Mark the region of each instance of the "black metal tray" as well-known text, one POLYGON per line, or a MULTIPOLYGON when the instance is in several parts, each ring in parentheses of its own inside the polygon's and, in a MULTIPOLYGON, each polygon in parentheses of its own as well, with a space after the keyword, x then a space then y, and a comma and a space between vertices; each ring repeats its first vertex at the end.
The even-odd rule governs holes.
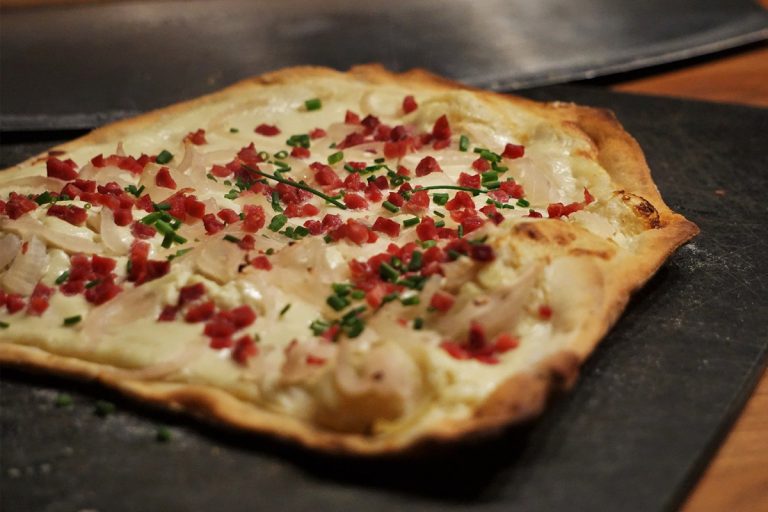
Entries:
MULTIPOLYGON (((0 381, 0 509, 10 511, 257 510, 456 510, 507 511, 604 510, 643 511, 672 510, 679 504, 738 413, 765 364, 768 351, 768 295, 766 202, 768 110, 614 94, 596 90, 562 87, 528 92, 538 99, 572 99, 582 103, 610 107, 642 144, 662 193, 671 206, 699 224, 703 233, 675 255, 634 299, 614 329, 585 366, 575 391, 557 400, 539 421, 490 441, 414 460, 369 462, 313 455, 266 439, 201 426, 194 421, 148 410, 92 387, 3 369, 0 381), (114 400, 118 412, 103 419, 92 413, 98 399, 114 400), (72 407, 55 407, 54 402, 61 389, 74 396, 72 407), (164 443, 155 440, 158 424, 170 425, 171 441, 164 443)), ((52 140, 23 143, 17 138, 3 141, 1 164, 7 165, 47 146, 52 140)))
POLYGON ((93 128, 108 121, 222 88, 236 80, 291 65, 313 64, 345 69, 354 64, 379 61, 393 71, 422 67, 466 83, 501 90, 572 81, 689 58, 768 38, 768 13, 752 0, 375 0, 221 0, 214 3, 204 0, 134 1, 94 2, 34 8, 5 9, 0 17, 0 71, 0 125, 6 130, 93 128))

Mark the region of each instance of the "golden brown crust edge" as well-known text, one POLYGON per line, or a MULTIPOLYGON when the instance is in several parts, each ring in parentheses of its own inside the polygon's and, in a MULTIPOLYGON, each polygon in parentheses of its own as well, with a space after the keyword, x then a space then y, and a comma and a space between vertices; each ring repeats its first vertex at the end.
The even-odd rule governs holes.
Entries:
MULTIPOLYGON (((501 384, 476 411, 474 417, 458 422, 449 422, 415 437, 373 439, 360 435, 322 431, 291 418, 260 410, 225 393, 209 387, 180 384, 131 380, 112 376, 106 366, 48 353, 30 346, 0 344, 0 362, 98 382, 132 397, 167 408, 186 411, 207 420, 250 431, 268 434, 326 452, 362 455, 381 455, 399 453, 435 443, 447 443, 500 429, 507 425, 538 416, 554 391, 571 387, 576 378, 580 365, 619 317, 632 293, 650 278, 673 251, 699 231, 696 226, 668 208, 655 187, 641 150, 634 139, 624 131, 611 112, 567 104, 543 104, 522 98, 500 95, 458 84, 421 70, 413 70, 399 75, 391 73, 376 64, 352 68, 348 75, 374 83, 405 82, 411 85, 448 90, 463 89, 472 91, 491 101, 508 101, 534 109, 560 122, 569 120, 590 137, 597 148, 599 161, 617 183, 650 201, 660 214, 663 227, 644 232, 640 251, 610 264, 603 265, 608 299, 601 306, 594 320, 583 330, 570 351, 562 351, 546 359, 528 374, 514 376, 501 384)), ((88 144, 119 138, 122 134, 142 129, 169 115, 180 113, 205 103, 225 99, 255 85, 280 84, 298 77, 335 75, 343 78, 344 73, 324 68, 299 67, 290 68, 239 82, 218 92, 106 126, 53 149, 67 151, 88 144)), ((40 155, 16 166, 22 167, 38 159, 40 155)))

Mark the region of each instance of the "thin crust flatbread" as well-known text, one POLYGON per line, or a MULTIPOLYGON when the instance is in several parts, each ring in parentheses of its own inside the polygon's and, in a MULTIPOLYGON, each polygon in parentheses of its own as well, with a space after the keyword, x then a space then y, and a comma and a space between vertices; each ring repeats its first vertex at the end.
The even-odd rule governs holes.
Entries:
MULTIPOLYGON (((168 165, 176 179, 201 164, 209 174, 216 155, 199 164, 192 161, 208 148, 184 142, 185 134, 204 129, 213 153, 231 136, 229 161, 250 139, 259 151, 270 145, 255 129, 260 123, 281 128, 277 141, 321 127, 327 134, 309 142, 310 158, 286 157, 294 168, 316 161, 332 167, 341 177, 356 145, 343 145, 344 161, 332 163, 330 144, 364 126, 339 114, 349 110, 392 126, 401 123, 421 135, 421 147, 385 161, 391 172, 410 157, 414 164, 435 154, 447 184, 457 185, 455 167, 472 176, 481 173, 470 162, 485 155, 502 176, 539 195, 528 202, 486 193, 496 186, 494 176, 483 176, 477 208, 494 203, 505 219, 496 226, 488 214, 475 239, 457 229, 460 223, 433 197, 427 211, 407 214, 422 219, 436 209, 445 217, 446 227, 493 251, 493 259, 463 255, 443 263, 446 277, 434 276, 414 295, 445 291, 457 304, 443 313, 427 307, 431 296, 421 296, 419 330, 407 303, 412 291, 401 291, 397 299, 361 313, 367 331, 354 337, 345 331, 329 347, 308 329, 312 310, 329 323, 342 325, 341 312, 322 308, 330 289, 314 305, 311 292, 285 304, 265 305, 271 293, 288 297, 297 287, 311 289, 323 276, 312 274, 279 291, 261 277, 267 270, 252 267, 257 255, 285 266, 281 248, 301 246, 314 237, 321 247, 296 258, 313 258, 338 245, 341 254, 371 255, 371 248, 342 237, 320 244, 324 235, 293 238, 264 226, 253 235, 268 234, 277 252, 247 252, 247 279, 240 274, 231 279, 202 271, 194 249, 172 260, 170 273, 137 287, 116 270, 124 298, 131 291, 158 286, 138 301, 158 300, 157 306, 140 312, 155 321, 162 306, 175 306, 175 295, 184 284, 204 282, 218 310, 233 309, 246 292, 231 283, 251 279, 259 294, 248 296, 259 318, 247 333, 281 332, 281 318, 288 317, 296 344, 282 342, 270 352, 268 337, 261 336, 259 355, 238 363, 209 347, 202 325, 178 319, 153 331, 125 320, 123 335, 83 341, 93 305, 81 300, 82 322, 62 328, 62 319, 78 312, 74 302, 55 290, 49 308, 38 317, 34 336, 21 318, 35 316, 27 310, 12 313, 1 309, 0 362, 101 383, 137 399, 244 430, 268 434, 321 451, 379 455, 490 433, 540 414, 552 392, 572 387, 579 367, 619 317, 632 293, 645 283, 675 249, 699 232, 695 225, 667 207, 654 184, 640 147, 610 112, 566 103, 545 103, 469 88, 419 70, 396 74, 368 64, 343 73, 316 67, 290 68, 238 83, 222 91, 106 126, 6 170, 0 176, 0 199, 9 203, 9 193, 34 176, 45 176, 47 159, 74 159, 82 174, 92 156, 125 150, 128 155, 158 155, 166 147, 175 155, 168 165), (150 346, 126 334, 131 331, 146 333, 162 362, 171 359, 157 347, 170 342, 174 322, 179 323, 179 338, 189 338, 173 350, 174 355, 193 343, 197 352, 164 373, 137 355, 123 355, 118 343, 150 346), (304 317, 309 348, 300 371, 289 367, 287 354, 305 340, 294 333, 304 317), (408 330, 387 332, 376 316, 389 318, 408 330), (525 147, 525 156, 503 156, 507 143, 525 147), (446 138, 434 125, 446 114, 451 133, 446 138), (578 205, 552 219, 551 204, 578 205), (412 112, 403 112, 405 96, 413 96, 418 105, 412 112), (270 353, 275 360, 254 370, 256 360, 270 353), (404 373, 391 383, 383 370, 404 373), (328 352, 324 358, 309 352, 319 347, 328 352), (461 150, 463 135, 471 143, 467 151, 461 150)), ((33 215, 51 229, 45 203, 15 219, 0 214, 2 243, 43 239, 49 252, 47 269, 38 277, 52 289, 62 270, 53 270, 56 249, 71 257, 73 251, 29 228, 18 228, 17 220, 33 215)), ((377 202, 368 197, 368 212, 355 217, 370 229, 378 215, 403 222, 401 214, 380 208, 388 193, 399 189, 391 185, 377 202)), ((102 248, 106 235, 89 222, 75 235, 102 248)), ((241 207, 260 198, 268 225, 275 216, 264 193, 232 199, 241 207)), ((0 261, 0 289, 13 293, 12 263, 0 261)), ((370 166, 382 155, 383 138, 368 144, 370 166)), ((153 255, 171 256, 182 244, 162 252, 159 235, 152 245, 153 255)), ((409 241, 429 247, 403 225, 400 232, 409 241)), ((198 233, 197 240, 223 236, 237 221, 216 234, 198 233)), ((324 214, 332 210, 316 196, 311 198, 324 214)), ((118 248, 104 254, 125 265, 118 248)), ((162 164, 149 162, 143 171, 157 173, 162 164)), ((120 177, 120 171, 91 170, 98 181, 101 172, 120 177)), ((134 209, 134 220, 149 214, 134 209)), ((338 293, 355 305, 347 290, 338 293)), ((265 160, 278 158, 267 148, 265 160)), ((66 228, 56 218, 54 229, 66 228)), ((430 194, 450 192, 431 188, 430 194)))

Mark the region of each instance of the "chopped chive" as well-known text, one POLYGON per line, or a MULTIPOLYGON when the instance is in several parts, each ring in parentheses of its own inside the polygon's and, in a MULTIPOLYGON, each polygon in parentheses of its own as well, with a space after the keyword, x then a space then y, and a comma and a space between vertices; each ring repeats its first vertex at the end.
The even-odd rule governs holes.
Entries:
POLYGON ((449 198, 449 197, 448 193, 436 193, 434 194, 433 195, 433 199, 434 203, 442 206, 446 204, 449 198))
POLYGON ((354 173, 359 171, 360 170, 354 167, 349 164, 344 164, 343 168, 347 171, 351 173, 354 173))
POLYGON ((69 270, 66 270, 59 275, 54 282, 56 285, 60 285, 64 283, 69 278, 70 272, 69 270))
POLYGON ((461 253, 455 250, 448 250, 447 252, 450 261, 454 261, 461 257, 462 255, 461 253))
POLYGON ((265 151, 261 151, 257 153, 257 155, 261 161, 268 161, 270 156, 269 153, 265 151))
POLYGON ((273 255, 275 252, 274 248, 267 248, 265 252, 266 255, 273 255))
POLYGON ((359 317, 343 326, 343 328, 346 335, 351 338, 354 338, 358 336, 362 333, 364 329, 364 325, 362 321, 359 317))
POLYGON ((382 207, 393 213, 397 213, 399 211, 399 207, 389 201, 385 201, 382 203, 382 207))
POLYGON ((210 180, 215 181, 213 182, 218 182, 218 181, 214 176, 213 174, 209 172, 209 173, 206 174, 206 177, 210 180))
POLYGON ((333 242, 333 237, 332 237, 329 235, 325 235, 323 238, 324 242, 328 244, 332 242, 333 242))
POLYGON ((266 178, 304 190, 311 193, 340 208, 345 210, 347 209, 346 205, 327 195, 309 186, 302 181, 296 182, 289 180, 273 174, 265 173, 257 169, 252 168, 246 165, 243 165, 244 168, 251 172, 266 178))
POLYGON ((460 151, 465 152, 466 152, 469 146, 469 139, 466 135, 461 135, 459 141, 459 147, 460 151))
POLYGON ((350 292, 350 296, 354 299, 359 300, 365 298, 366 293, 362 290, 356 289, 350 292))
POLYGON ((332 295, 327 298, 326 302, 330 307, 336 311, 341 311, 351 303, 346 299, 337 295, 332 295))
POLYGON ((434 210, 436 211, 433 211, 433 214, 441 218, 444 218, 445 216, 446 215, 442 212, 438 210, 434 210))
POLYGON ((344 154, 341 150, 336 152, 329 155, 327 160, 329 165, 331 165, 335 164, 344 159, 344 154))
POLYGON ((0 328, 5 329, 7 329, 10 325, 9 323, 2 321, 0 321, 0 328))
POLYGON ((385 162, 387 160, 383 157, 378 158, 374 159, 374 163, 380 164, 385 162))
POLYGON ((498 165, 498 164, 494 162, 492 165, 492 169, 500 173, 503 173, 509 170, 509 167, 505 166, 498 165))
POLYGON ((166 211, 171 209, 171 205, 167 203, 153 203, 153 209, 156 211, 166 211))
POLYGON ((277 212, 281 212, 284 210, 283 209, 280 204, 280 197, 278 192, 277 191, 273 191, 271 195, 271 205, 273 210, 277 212))
POLYGON ((530 202, 528 200, 524 199, 519 199, 516 203, 518 206, 523 207, 528 207, 530 206, 530 202))
POLYGON ((332 283, 332 289, 334 290, 335 294, 344 297, 350 293, 351 285, 344 283, 332 283))
POLYGON ((412 295, 412 296, 400 299, 401 304, 405 305, 406 306, 417 305, 420 303, 420 299, 418 295, 412 295))
POLYGON ((416 225, 419 224, 420 220, 418 217, 414 217, 409 219, 405 219, 402 223, 405 228, 408 228, 416 225))
POLYGON ((459 224, 458 229, 457 227, 458 238, 463 238, 464 234, 464 229, 463 225, 459 224))
POLYGON ((490 189, 495 189, 500 187, 500 182, 498 181, 491 181, 484 183, 484 185, 487 189, 492 190, 490 189))
POLYGON ((382 298, 382 304, 388 303, 398 299, 399 295, 395 291, 391 293, 386 295, 382 298))
POLYGON ((230 234, 226 234, 223 238, 225 240, 233 243, 237 243, 241 242, 241 239, 235 236, 230 234))
POLYGON ((175 254, 167 256, 168 261, 172 261, 172 260, 181 256, 187 253, 193 249, 191 248, 184 248, 186 249, 182 249, 178 250, 175 254))
POLYGON ((131 184, 124 188, 125 191, 135 196, 135 197, 139 197, 146 187, 143 184, 142 186, 138 188, 135 185, 131 184))
POLYGON ((268 227, 272 232, 277 232, 287 223, 288 219, 285 215, 281 214, 277 214, 272 218, 268 227))
POLYGON ((155 438, 159 442, 165 443, 170 441, 172 436, 170 429, 165 426, 161 426, 157 429, 155 438))
POLYGON ((288 145, 294 147, 298 147, 298 146, 306 148, 310 148, 310 139, 308 134, 299 134, 290 136, 286 143, 288 145))
POLYGON ((80 322, 82 319, 81 315, 77 315, 69 317, 68 317, 63 320, 63 325, 66 326, 71 326, 76 324, 80 322))
POLYGON ((283 317, 289 310, 291 307, 291 303, 288 303, 281 309, 279 313, 279 317, 283 317))
POLYGON ((437 242, 434 240, 426 240, 421 242, 421 246, 425 249, 433 247, 437 245, 437 242))
POLYGON ((319 319, 317 319, 310 324, 310 328, 315 336, 318 336, 325 332, 331 325, 329 323, 319 319))
POLYGON ((322 108, 322 101, 318 98, 313 98, 305 101, 304 104, 307 111, 313 111, 318 110, 322 108))
POLYGON ((408 271, 417 271, 421 269, 422 265, 422 253, 419 251, 414 251, 411 256, 411 259, 408 265, 408 271))
POLYGON ((387 281, 396 281, 400 274, 400 272, 391 265, 385 262, 380 264, 379 273, 381 278, 387 281))
POLYGON ((156 163, 163 165, 166 164, 172 160, 174 156, 173 154, 166 150, 162 150, 157 156, 156 159, 156 163))
POLYGON ((59 393, 54 402, 55 407, 69 407, 73 404, 73 400, 70 394, 64 393, 59 393))
POLYGON ((488 182, 497 181, 498 179, 498 173, 494 171, 488 171, 481 174, 482 183, 484 184, 488 182))
POLYGON ((35 201, 38 205, 41 205, 53 202, 54 200, 49 191, 45 191, 36 198, 35 201))
POLYGON ((424 320, 420 317, 418 317, 413 320, 413 328, 416 330, 420 330, 423 328, 424 320))
POLYGON ((239 131, 239 129, 235 127, 231 127, 229 130, 230 133, 238 133, 239 131))
POLYGON ((113 403, 102 400, 98 400, 95 405, 94 412, 97 416, 101 417, 105 417, 112 414, 116 411, 116 407, 113 403))
POLYGON ((92 288, 96 286, 101 283, 101 279, 94 279, 96 280, 89 281, 89 282, 85 284, 85 288, 88 289, 92 288))
POLYGON ((223 196, 226 198, 232 200, 237 199, 239 196, 239 191, 236 189, 231 189, 231 190, 223 196))
POLYGON ((440 220, 436 222, 435 223, 435 227, 436 227, 440 228, 445 227, 445 222, 444 220, 440 220))

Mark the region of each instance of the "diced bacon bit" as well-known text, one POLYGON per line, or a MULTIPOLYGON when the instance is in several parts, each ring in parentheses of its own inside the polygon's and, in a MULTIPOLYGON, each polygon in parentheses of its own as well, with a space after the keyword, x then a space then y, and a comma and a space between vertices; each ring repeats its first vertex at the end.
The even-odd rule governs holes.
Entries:
POLYGON ((584 188, 584 202, 585 206, 590 204, 595 201, 595 199, 592 195, 587 188, 584 188))
POLYGON ((369 230, 367 226, 356 220, 352 219, 347 219, 346 224, 342 224, 328 233, 333 239, 337 241, 345 238, 358 245, 375 242, 378 238, 373 231, 369 230))
POLYGON ((372 230, 384 233, 393 238, 399 236, 401 227, 400 223, 387 218, 382 217, 378 217, 372 226, 372 230))
POLYGON ((326 363, 326 359, 321 357, 315 356, 309 353, 306 357, 306 364, 314 366, 320 366, 325 364, 326 363))
POLYGON ((223 208, 225 209, 220 210, 216 215, 223 221, 228 224, 234 223, 240 220, 239 215, 234 210, 227 208, 223 208))
POLYGON ((210 173, 216 177, 226 177, 231 175, 235 171, 228 167, 216 164, 212 166, 210 173))
POLYGON ((346 191, 360 191, 364 190, 365 186, 365 181, 364 183, 359 173, 352 173, 347 176, 344 181, 344 187, 346 191))
POLYGON ((321 335, 322 338, 328 341, 335 341, 338 336, 342 327, 338 323, 331 326, 324 332, 321 335))
POLYGON ((59 287, 60 291, 66 296, 72 296, 77 295, 81 293, 85 290, 85 280, 72 280, 70 275, 70 279, 59 287))
POLYGON ((233 343, 232 339, 229 337, 221 337, 219 338, 211 338, 209 345, 210 348, 218 350, 232 347, 233 343))
POLYGON ((63 161, 55 157, 49 157, 46 162, 47 176, 67 181, 70 181, 78 178, 77 165, 74 161, 70 159, 63 161))
POLYGON ((349 134, 336 146, 339 150, 359 145, 365 143, 365 137, 363 133, 354 132, 349 134))
POLYGON ((424 190, 416 190, 411 196, 407 203, 402 207, 407 211, 413 213, 421 212, 429 207, 430 199, 428 193, 424 190))
POLYGON ((433 137, 438 140, 446 140, 450 139, 451 135, 451 130, 449 122, 446 115, 443 115, 437 119, 433 127, 432 134, 433 137))
POLYGON ((129 225, 133 221, 133 217, 131 209, 127 208, 122 208, 114 211, 113 213, 115 224, 118 226, 125 226, 129 225))
POLYGON ((459 177, 458 182, 460 186, 471 188, 480 188, 481 184, 481 176, 478 174, 472 175, 462 172, 459 177))
POLYGON ((525 152, 525 147, 521 145, 511 144, 513 143, 507 143, 503 152, 501 156, 508 159, 515 159, 523 157, 525 152))
POLYGON ((400 165, 397 168, 397 174, 400 176, 411 176, 411 172, 407 167, 400 165))
MULTIPOLYGON (((367 199, 373 202, 377 202, 382 200, 383 196, 380 188, 376 185, 375 180, 370 182, 369 182, 365 189, 365 195, 367 199)), ((383 175, 379 177, 386 179, 383 175)))
POLYGON ((313 197, 312 193, 294 186, 282 183, 278 183, 275 189, 278 193, 281 201, 287 204, 293 203, 298 204, 304 203, 313 197))
POLYGON ((389 159, 397 159, 402 158, 408 153, 409 145, 408 140, 400 140, 402 141, 389 142, 385 142, 383 150, 385 157, 389 159))
POLYGON ((7 310, 9 314, 13 314, 24 309, 26 304, 24 299, 22 295, 18 294, 7 294, 5 301, 5 305, 7 310))
POLYGON ((47 216, 54 216, 71 224, 77 226, 82 226, 87 219, 88 215, 87 211, 83 208, 77 206, 71 205, 66 206, 57 204, 52 204, 47 211, 47 216))
POLYGON ((340 215, 336 214, 326 214, 322 220, 322 225, 325 230, 331 230, 339 228, 343 223, 340 215))
POLYGON ((55 289, 49 287, 39 282, 35 287, 29 299, 29 302, 27 308, 27 314, 38 316, 47 310, 49 304, 49 300, 55 289))
POLYGON ((309 132, 310 139, 314 140, 320 138, 324 137, 328 134, 327 133, 324 129, 320 128, 315 128, 309 132))
POLYGON ((232 357, 238 364, 247 365, 248 360, 258 354, 258 348, 251 337, 247 335, 244 335, 236 340, 232 353, 232 357))
POLYGON ((6 212, 6 202, 1 200, 0 201, 0 215, 5 214, 6 212))
POLYGON ((264 254, 256 257, 251 260, 251 264, 254 268, 262 270, 266 270, 268 271, 272 269, 272 265, 268 258, 264 254))
POLYGON ((191 217, 195 218, 202 219, 205 214, 206 207, 204 203, 198 200, 195 195, 185 196, 184 205, 185 213, 191 217))
POLYGON ((256 232, 264 227, 266 217, 263 208, 258 205, 246 204, 243 208, 244 217, 242 225, 244 231, 249 232, 256 232))
POLYGON ((380 120, 375 116, 369 114, 359 123, 365 127, 365 134, 368 135, 372 134, 377 127, 381 124, 380 120))
POLYGON ((123 170, 129 171, 134 174, 141 174, 147 164, 155 160, 155 157, 150 157, 147 155, 143 154, 137 159, 131 156, 111 155, 105 159, 102 155, 98 155, 91 160, 91 162, 95 167, 100 168, 108 166, 115 166, 123 170))
POLYGON ((254 131, 259 134, 265 136, 275 136, 281 133, 280 129, 274 125, 269 125, 262 123, 256 127, 254 131))
POLYGON ((385 190, 389 188, 389 182, 386 176, 382 175, 381 175, 373 179, 371 183, 375 185, 377 188, 381 190, 385 190))
POLYGON ((466 216, 460 223, 462 227, 465 234, 468 234, 480 228, 484 223, 485 225, 486 220, 475 214, 466 216))
POLYGON ((363 209, 368 208, 368 203, 366 199, 359 195, 354 193, 349 193, 344 196, 343 200, 345 205, 351 209, 363 209))
POLYGON ((206 324, 203 331, 205 335, 213 338, 224 337, 228 337, 235 333, 236 329, 234 323, 230 320, 229 315, 225 312, 219 312, 212 317, 206 324))
POLYGON ((498 335, 494 342, 494 348, 497 353, 504 353, 510 350, 516 349, 519 345, 519 339, 506 333, 503 333, 498 335))
POLYGON ((423 218, 416 228, 417 236, 421 241, 432 240, 436 239, 438 235, 437 230, 434 219, 428 216, 423 218))
POLYGON ((205 284, 201 283, 195 283, 195 284, 184 286, 179 290, 178 305, 180 307, 198 300, 204 296, 206 292, 205 284))
POLYGON ((183 140, 190 142, 195 145, 202 145, 207 143, 205 135, 205 129, 198 129, 197 131, 188 133, 183 140))
POLYGON ((527 216, 527 217, 532 218, 542 218, 543 216, 542 214, 532 209, 529 209, 529 213, 527 216))
POLYGON ((465 191, 458 191, 455 196, 446 203, 445 207, 448 211, 452 211, 457 210, 461 208, 465 208, 474 209, 474 202, 471 195, 465 191))
POLYGON ((408 114, 414 111, 419 107, 413 95, 408 95, 403 99, 402 108, 405 114, 408 114))
POLYGON ((8 200, 5 206, 5 211, 8 216, 14 220, 31 211, 35 210, 38 206, 36 202, 22 195, 15 192, 11 192, 8 200))
POLYGON ((359 115, 349 110, 347 110, 345 114, 344 124, 358 124, 360 123, 360 119, 359 115))
POLYGON ((435 158, 431 156, 426 156, 419 162, 416 168, 416 176, 419 177, 424 176, 430 174, 434 172, 442 172, 442 170, 435 158))
POLYGON ((317 206, 308 203, 303 205, 290 204, 286 207, 284 212, 286 216, 290 218, 297 217, 310 217, 318 214, 320 210, 317 206))
POLYGON ((139 285, 166 275, 170 270, 170 262, 166 260, 150 260, 148 257, 150 247, 148 243, 137 241, 133 243, 129 257, 130 263, 130 270, 128 274, 128 280, 134 282, 139 285))
POLYGON ((305 148, 300 146, 296 146, 292 148, 290 155, 295 158, 301 158, 299 159, 308 158, 311 156, 311 151, 307 148, 305 148))
POLYGON ((131 232, 135 238, 144 239, 148 239, 154 237, 158 231, 152 226, 148 225, 142 223, 138 221, 136 221, 131 224, 131 232))
POLYGON ((246 305, 242 305, 229 311, 230 318, 234 324, 238 329, 242 329, 251 325, 256 319, 256 314, 250 306, 246 305))
POLYGON ((485 159, 480 157, 473 161, 472 166, 473 169, 479 172, 484 172, 490 169, 490 163, 485 159))
POLYGON ((440 347, 448 353, 452 357, 459 360, 465 360, 470 359, 470 354, 459 344, 455 342, 451 341, 445 341, 440 344, 440 347))
POLYGON ((161 311, 160 315, 158 317, 158 321, 174 321, 178 313, 179 309, 177 306, 170 305, 166 305, 161 311))
POLYGON ((547 208, 548 217, 553 218, 559 218, 563 216, 567 217, 571 214, 575 212, 583 209, 583 204, 578 202, 571 203, 567 205, 559 202, 550 204, 547 208))
POLYGON ((102 277, 95 286, 85 289, 84 295, 87 301, 93 304, 98 305, 102 304, 112 299, 122 291, 122 287, 118 285, 114 282, 114 277, 102 277))
POLYGON ((344 184, 342 181, 331 167, 327 165, 315 162, 310 165, 310 169, 314 171, 315 173, 314 177, 316 182, 324 188, 332 190, 340 187, 344 184))
POLYGON ((396 192, 390 192, 387 198, 387 200, 396 206, 401 207, 405 204, 405 200, 403 196, 400 194, 396 192))
POLYGON ((488 192, 488 196, 492 199, 501 203, 509 203, 510 197, 505 191, 498 189, 488 192))
POLYGON ((551 319, 553 312, 550 306, 546 305, 541 305, 538 309, 538 313, 539 317, 545 320, 551 319))
POLYGON ((495 260, 495 253, 493 249, 490 245, 484 244, 471 244, 469 252, 470 257, 475 261, 481 262, 485 263, 490 262, 495 260))
POLYGON ((215 309, 215 304, 211 301, 207 301, 193 306, 188 309, 185 315, 185 321, 189 323, 194 323, 206 321, 214 315, 215 309))
POLYGON ((255 249, 255 239, 251 234, 246 234, 237 244, 239 248, 245 251, 249 251, 255 249))
POLYGON ((497 210, 496 206, 492 204, 488 204, 480 208, 480 212, 484 213, 492 222, 496 225, 500 224, 504 219, 503 215, 497 210))
POLYGON ((176 190, 177 186, 175 180, 171 176, 170 172, 168 167, 162 167, 158 172, 156 176, 156 186, 172 189, 176 190))
POLYGON ((314 236, 322 234, 324 232, 324 228, 321 221, 311 219, 304 222, 303 226, 308 229, 310 234, 314 236))
POLYGON ((441 291, 437 291, 430 300, 430 306, 436 310, 443 312, 450 310, 453 305, 455 301, 455 297, 449 293, 441 291))
POLYGON ((94 273, 100 276, 107 276, 112 273, 115 269, 117 264, 116 260, 108 257, 104 257, 94 254, 91 258, 91 267, 94 273))
POLYGON ((225 226, 224 222, 219 221, 214 214, 208 213, 203 216, 202 220, 206 233, 209 235, 215 234, 222 230, 225 226))
POLYGON ((150 213, 154 210, 151 197, 147 193, 145 195, 138 199, 135 204, 136 208, 150 213))
POLYGON ((522 185, 516 183, 514 180, 510 179, 510 180, 500 183, 500 190, 506 193, 513 198, 520 199, 524 197, 525 193, 522 185))

